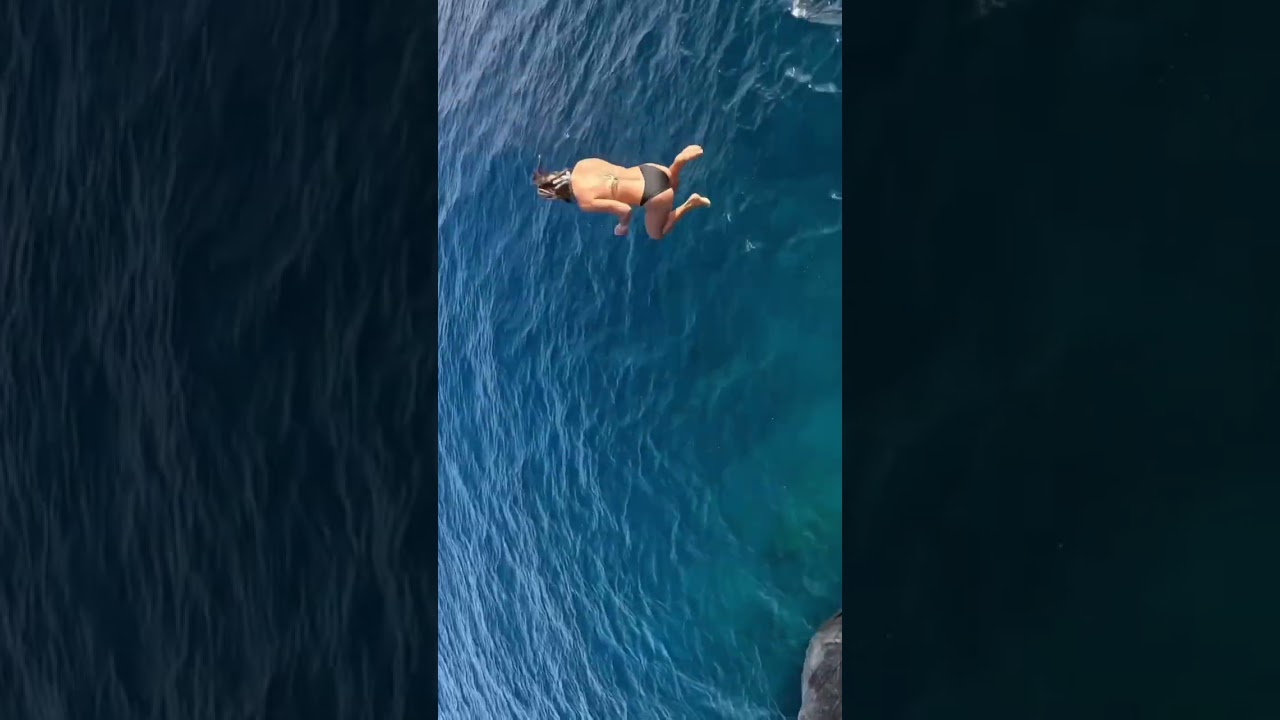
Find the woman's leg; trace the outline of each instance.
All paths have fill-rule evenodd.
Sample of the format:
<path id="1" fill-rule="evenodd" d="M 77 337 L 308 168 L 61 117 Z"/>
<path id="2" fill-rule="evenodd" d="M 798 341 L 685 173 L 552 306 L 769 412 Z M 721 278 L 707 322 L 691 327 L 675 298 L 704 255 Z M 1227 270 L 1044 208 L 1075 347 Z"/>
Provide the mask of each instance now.
<path id="1" fill-rule="evenodd" d="M 679 174 L 681 170 L 686 163 L 699 158 L 703 155 L 703 150 L 700 146 L 694 145 L 690 145 L 680 152 L 668 170 L 668 174 L 672 188 L 678 191 L 679 178 Z"/>
<path id="2" fill-rule="evenodd" d="M 662 229 L 662 235 L 669 233 L 675 225 L 686 213 L 695 208 L 700 208 L 709 207 L 711 204 L 709 200 L 695 193 L 688 198 L 681 206 L 670 213 L 666 219 Z"/>
<path id="3" fill-rule="evenodd" d="M 658 240 L 664 236 L 663 229 L 667 224 L 669 217 L 672 213 L 675 195 L 674 190 L 668 189 L 650 199 L 644 206 L 646 231 L 651 239 Z"/>

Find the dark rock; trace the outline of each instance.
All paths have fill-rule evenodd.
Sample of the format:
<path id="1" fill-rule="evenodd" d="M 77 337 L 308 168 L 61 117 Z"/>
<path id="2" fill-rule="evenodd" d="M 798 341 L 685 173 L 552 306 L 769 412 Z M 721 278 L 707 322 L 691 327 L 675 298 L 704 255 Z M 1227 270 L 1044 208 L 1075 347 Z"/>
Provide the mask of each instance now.
<path id="1" fill-rule="evenodd" d="M 842 716 L 842 609 L 819 628 L 809 643 L 802 672 L 802 704 L 797 720 L 839 720 Z"/>

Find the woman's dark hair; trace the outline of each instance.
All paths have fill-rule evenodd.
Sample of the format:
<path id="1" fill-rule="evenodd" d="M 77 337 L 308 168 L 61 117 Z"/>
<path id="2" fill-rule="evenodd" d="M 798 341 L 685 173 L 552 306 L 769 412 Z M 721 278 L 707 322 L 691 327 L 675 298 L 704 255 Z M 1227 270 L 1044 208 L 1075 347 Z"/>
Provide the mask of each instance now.
<path id="1" fill-rule="evenodd" d="M 533 174 L 532 181 L 540 197 L 549 200 L 560 200 L 566 202 L 573 202 L 573 196 L 571 182 L 571 173 L 568 169 L 548 172 L 539 167 Z"/>

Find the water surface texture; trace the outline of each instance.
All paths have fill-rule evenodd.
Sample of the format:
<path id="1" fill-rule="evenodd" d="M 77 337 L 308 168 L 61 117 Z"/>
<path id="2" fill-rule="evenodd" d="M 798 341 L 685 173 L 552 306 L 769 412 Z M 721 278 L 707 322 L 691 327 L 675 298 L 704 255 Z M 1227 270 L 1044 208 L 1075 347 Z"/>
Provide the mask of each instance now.
<path id="1" fill-rule="evenodd" d="M 841 227 L 840 30 L 794 17 L 789 2 L 447 2 L 440 7 L 440 306 L 439 675 L 442 718 L 775 718 L 796 715 L 804 650 L 812 631 L 841 604 Z M 629 239 L 615 238 L 612 220 L 537 199 L 527 180 L 539 153 L 550 168 L 595 155 L 628 165 L 669 160 L 691 142 L 704 146 L 707 155 L 682 173 L 681 198 L 698 191 L 715 204 L 692 214 L 661 243 L 648 240 L 638 220 Z"/>
<path id="2" fill-rule="evenodd" d="M 429 665 L 429 515 L 434 337 L 427 194 L 430 147 L 409 141 L 429 120 L 427 23 L 388 2 L 335 3 L 324 0 L 134 3 L 109 5 L 17 2 L 0 9 L 0 469 L 0 717 L 27 720 L 402 719 L 431 700 L 408 679 Z"/>

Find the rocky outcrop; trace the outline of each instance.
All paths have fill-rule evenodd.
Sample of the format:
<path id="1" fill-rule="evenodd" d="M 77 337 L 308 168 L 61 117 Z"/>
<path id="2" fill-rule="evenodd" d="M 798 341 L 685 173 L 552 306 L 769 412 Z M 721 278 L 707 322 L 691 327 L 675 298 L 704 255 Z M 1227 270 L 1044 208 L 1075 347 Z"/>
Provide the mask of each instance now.
<path id="1" fill-rule="evenodd" d="M 842 609 L 819 628 L 809 643 L 802 673 L 802 704 L 797 720 L 840 720 L 842 714 Z"/>

